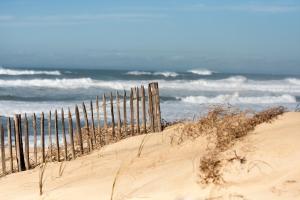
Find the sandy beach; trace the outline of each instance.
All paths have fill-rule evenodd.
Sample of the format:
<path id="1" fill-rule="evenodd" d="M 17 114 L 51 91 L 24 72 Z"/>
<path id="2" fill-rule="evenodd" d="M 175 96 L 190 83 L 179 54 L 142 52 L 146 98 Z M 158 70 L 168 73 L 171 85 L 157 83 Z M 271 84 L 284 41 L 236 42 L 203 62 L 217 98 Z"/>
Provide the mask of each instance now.
<path id="1" fill-rule="evenodd" d="M 26 199 L 30 200 L 37 199 L 68 199 L 73 200 L 78 199 L 174 199 L 178 200 L 189 199 L 300 199 L 300 175 L 299 171 L 300 165 L 300 149 L 299 145 L 300 135 L 300 113 L 290 112 L 280 116 L 271 123 L 260 124 L 249 134 L 222 153 L 222 159 L 228 159 L 236 155 L 245 158 L 245 164 L 238 161 L 229 162 L 221 168 L 223 181 L 219 184 L 202 184 L 199 175 L 199 164 L 201 157 L 207 153 L 208 142 L 206 138 L 200 137 L 194 140 L 188 140 L 180 144 L 175 144 L 170 140 L 177 134 L 181 124 L 174 125 L 159 133 L 135 136 L 107 146 L 86 156 L 81 157 L 73 161 L 57 163 L 50 163 L 46 165 L 43 181 L 43 195 L 39 196 L 39 180 L 40 168 L 5 176 L 0 179 L 0 200 Z"/>
<path id="2" fill-rule="evenodd" d="M 237 1 L 188 0 L 182 1 L 166 0 L 138 1 L 70 1 L 0 0 L 0 200 L 213 200 L 300 200 L 300 0 L 255 1 L 251 0 Z"/>

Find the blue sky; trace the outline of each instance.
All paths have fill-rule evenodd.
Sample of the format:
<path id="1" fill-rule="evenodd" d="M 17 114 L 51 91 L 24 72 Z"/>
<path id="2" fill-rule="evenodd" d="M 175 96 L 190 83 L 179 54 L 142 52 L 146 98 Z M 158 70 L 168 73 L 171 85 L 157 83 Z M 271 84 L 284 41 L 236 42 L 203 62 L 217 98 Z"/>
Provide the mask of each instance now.
<path id="1" fill-rule="evenodd" d="M 183 70 L 191 68 L 206 68 L 221 71 L 276 73 L 295 73 L 300 74 L 300 1 L 292 0 L 235 1 L 231 0 L 205 0 L 201 1 L 189 0 L 182 1 L 168 0 L 153 0 L 149 1 L 139 0 L 90 1 L 28 0 L 0 0 L 0 66 L 19 67 L 88 67 L 103 68 L 170 69 Z"/>

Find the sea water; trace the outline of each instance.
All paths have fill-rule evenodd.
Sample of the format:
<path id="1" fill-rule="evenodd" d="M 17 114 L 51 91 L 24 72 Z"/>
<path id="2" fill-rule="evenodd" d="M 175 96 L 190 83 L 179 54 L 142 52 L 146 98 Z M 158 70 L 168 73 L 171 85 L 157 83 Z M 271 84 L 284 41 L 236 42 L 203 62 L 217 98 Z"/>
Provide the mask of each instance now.
<path id="1" fill-rule="evenodd" d="M 44 112 L 46 119 L 49 109 L 53 113 L 57 109 L 60 117 L 60 111 L 63 107 L 66 115 L 69 107 L 74 114 L 74 107 L 76 104 L 81 105 L 84 100 L 89 108 L 90 99 L 94 102 L 97 95 L 100 97 L 105 93 L 107 94 L 118 91 L 121 95 L 126 90 L 128 95 L 130 88 L 135 86 L 146 85 L 154 81 L 159 83 L 161 102 L 162 118 L 167 121 L 171 121 L 181 119 L 191 119 L 201 115 L 206 112 L 208 108 L 214 105 L 229 105 L 238 107 L 242 109 L 252 109 L 258 111 L 268 107 L 276 106 L 280 105 L 284 106 L 289 110 L 294 110 L 300 102 L 300 75 L 245 74 L 235 73 L 226 73 L 216 72 L 205 69 L 191 69 L 184 71 L 143 71 L 121 70 L 85 69 L 55 69 L 35 68 L 29 69 L 19 68 L 8 68 L 0 67 L 0 115 L 4 118 L 18 113 L 22 114 L 26 113 L 30 117 L 32 113 L 36 113 L 39 118 L 40 112 Z"/>

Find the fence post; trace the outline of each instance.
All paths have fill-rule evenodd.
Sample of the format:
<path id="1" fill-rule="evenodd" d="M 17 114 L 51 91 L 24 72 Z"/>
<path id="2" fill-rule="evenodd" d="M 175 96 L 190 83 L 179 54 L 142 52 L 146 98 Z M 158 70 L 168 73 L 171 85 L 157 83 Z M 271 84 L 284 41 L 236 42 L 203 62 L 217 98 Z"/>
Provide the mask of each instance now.
<path id="1" fill-rule="evenodd" d="M 142 117 L 143 128 L 143 132 L 146 133 L 147 133 L 146 124 L 146 112 L 145 97 L 145 91 L 144 86 L 141 86 L 142 103 L 142 111 L 143 119 Z"/>
<path id="2" fill-rule="evenodd" d="M 90 106 L 91 116 L 92 130 L 93 143 L 95 146 L 97 141 L 96 140 L 95 128 L 94 117 L 93 107 L 93 103 L 94 102 L 90 101 Z"/>
<path id="3" fill-rule="evenodd" d="M 104 129 L 106 130 L 108 125 L 107 124 L 107 119 L 106 104 L 106 97 L 104 93 L 103 96 L 103 107 L 104 121 Z"/>
<path id="4" fill-rule="evenodd" d="M 135 88 L 136 100 L 136 127 L 137 125 L 136 130 L 137 134 L 140 134 L 140 128 L 139 113 L 139 88 L 137 87 Z"/>
<path id="5" fill-rule="evenodd" d="M 17 155 L 18 171 L 24 171 L 26 169 L 25 166 L 24 154 L 23 149 L 22 138 L 21 121 L 21 115 L 15 115 L 14 119 L 15 125 L 15 132 L 17 148 L 16 149 Z"/>
<path id="6" fill-rule="evenodd" d="M 72 159 L 75 159 L 75 148 L 74 144 L 73 129 L 73 125 L 71 112 L 69 107 L 68 109 L 68 122 L 70 141 L 71 147 Z"/>
<path id="7" fill-rule="evenodd" d="M 62 132 L 64 147 L 64 160 L 67 161 L 68 154 L 67 149 L 67 143 L 65 129 L 64 113 L 63 107 L 61 110 L 61 120 L 62 128 Z"/>
<path id="8" fill-rule="evenodd" d="M 12 174 L 13 172 L 13 159 L 12 144 L 12 136 L 11 125 L 11 121 L 10 117 L 8 117 L 7 122 L 7 129 L 8 141 L 8 145 L 10 160 L 10 170 Z"/>
<path id="9" fill-rule="evenodd" d="M 131 131 L 131 135 L 134 135 L 134 115 L 133 100 L 133 90 L 131 87 L 130 98 L 130 121 Z"/>
<path id="10" fill-rule="evenodd" d="M 80 117 L 79 112 L 77 104 L 75 107 L 76 123 L 76 129 L 79 140 L 80 149 L 80 153 L 82 154 L 84 153 L 83 148 L 82 135 L 81 130 Z"/>
<path id="11" fill-rule="evenodd" d="M 32 124 L 34 136 L 34 164 L 37 165 L 37 130 L 36 121 L 36 117 L 35 113 L 33 113 L 32 120 Z"/>
<path id="12" fill-rule="evenodd" d="M 26 113 L 25 114 L 25 119 L 24 117 L 25 123 L 24 121 L 25 125 L 25 129 L 24 127 L 25 131 L 24 129 L 25 133 L 25 162 L 26 170 L 29 170 L 30 168 L 29 152 L 29 130 L 28 121 Z"/>
<path id="13" fill-rule="evenodd" d="M 4 130 L 3 126 L 1 122 L 2 119 L 0 117 L 0 136 L 1 142 L 0 140 L 1 144 L 1 153 L 2 165 L 2 169 L 3 175 L 6 175 L 6 166 L 5 151 L 5 139 Z"/>
<path id="14" fill-rule="evenodd" d="M 157 109 L 156 92 L 155 83 L 153 83 L 155 82 L 151 83 L 152 99 L 153 105 L 153 117 L 154 131 L 156 132 L 158 131 L 157 118 Z"/>
<path id="15" fill-rule="evenodd" d="M 52 161 L 52 141 L 51 126 L 51 111 L 49 111 L 48 116 L 48 139 L 49 143 L 48 146 L 50 153 L 50 161 Z"/>
<path id="16" fill-rule="evenodd" d="M 93 148 L 92 142 L 90 134 L 89 125 L 87 113 L 86 108 L 84 102 L 82 104 L 83 110 L 85 121 L 85 128 L 87 132 L 87 141 L 88 149 L 90 152 Z"/>
<path id="17" fill-rule="evenodd" d="M 156 82 L 154 85 L 155 89 L 156 105 L 156 113 L 157 127 L 159 132 L 161 132 L 162 131 L 161 118 L 160 101 L 160 99 L 159 90 L 158 83 Z"/>
<path id="18" fill-rule="evenodd" d="M 105 145 L 106 143 L 107 137 L 106 139 L 107 133 L 107 127 L 108 127 L 107 123 L 107 119 L 106 104 L 106 97 L 104 93 L 103 95 L 103 104 L 102 108 L 103 106 L 104 121 L 104 132 L 102 136 L 103 136 L 103 141 Z"/>
<path id="19" fill-rule="evenodd" d="M 150 127 L 151 131 L 154 132 L 154 123 L 153 108 L 152 93 L 152 88 L 151 90 L 152 85 L 150 82 L 148 85 L 148 95 L 149 111 Z"/>
<path id="20" fill-rule="evenodd" d="M 102 146 L 103 142 L 102 140 L 102 136 L 101 133 L 102 135 L 101 129 L 100 116 L 99 103 L 99 99 L 97 95 L 96 98 L 96 103 L 97 119 L 97 125 L 98 123 L 97 127 L 99 138 L 100 145 Z"/>
<path id="21" fill-rule="evenodd" d="M 116 120 L 118 120 L 117 124 L 118 130 L 117 140 L 120 140 L 121 138 L 121 120 L 120 105 L 120 97 L 118 91 L 116 95 L 117 101 L 117 113 L 118 119 Z"/>
<path id="22" fill-rule="evenodd" d="M 123 123 L 124 135 L 126 138 L 127 134 L 127 118 L 126 103 L 126 92 L 124 89 L 123 104 Z"/>
<path id="23" fill-rule="evenodd" d="M 46 162 L 45 161 L 45 145 L 44 130 L 44 114 L 42 111 L 41 116 L 40 124 L 41 136 L 41 140 L 42 156 L 42 163 Z"/>
<path id="24" fill-rule="evenodd" d="M 57 159 L 58 162 L 60 162 L 60 148 L 59 143 L 58 128 L 58 121 L 57 110 L 55 110 L 55 129 L 56 143 Z"/>
<path id="25" fill-rule="evenodd" d="M 111 119 L 112 123 L 111 121 L 112 125 L 112 137 L 114 141 L 115 138 L 115 124 L 114 115 L 113 100 L 113 96 L 111 91 L 110 96 L 110 100 L 111 114 Z"/>

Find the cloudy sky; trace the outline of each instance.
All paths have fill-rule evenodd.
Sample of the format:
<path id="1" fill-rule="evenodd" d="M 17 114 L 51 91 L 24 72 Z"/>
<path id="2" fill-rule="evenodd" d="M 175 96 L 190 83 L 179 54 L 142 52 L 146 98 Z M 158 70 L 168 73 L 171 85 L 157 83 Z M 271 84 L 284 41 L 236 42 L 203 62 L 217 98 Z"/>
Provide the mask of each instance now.
<path id="1" fill-rule="evenodd" d="M 205 68 L 227 72 L 300 73 L 300 0 L 263 0 L 259 1 L 209 0 L 187 0 L 183 1 L 167 0 L 140 0 L 88 1 L 71 0 L 67 1 L 55 0 L 0 0 L 0 66 L 13 67 L 70 67 L 150 69 L 158 68 L 183 70 L 193 67 Z"/>

